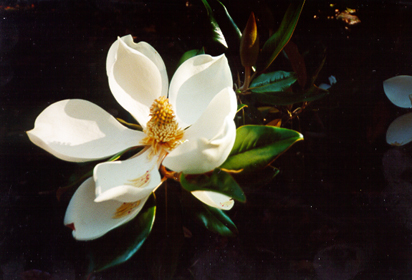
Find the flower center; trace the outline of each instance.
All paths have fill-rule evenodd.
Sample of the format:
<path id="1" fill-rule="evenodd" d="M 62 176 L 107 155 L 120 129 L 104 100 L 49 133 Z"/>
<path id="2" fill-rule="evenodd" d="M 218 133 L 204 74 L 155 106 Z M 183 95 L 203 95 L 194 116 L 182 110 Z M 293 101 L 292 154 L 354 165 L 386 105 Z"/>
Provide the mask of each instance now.
<path id="1" fill-rule="evenodd" d="M 178 146 L 182 142 L 181 140 L 183 137 L 184 131 L 178 127 L 178 123 L 176 122 L 174 112 L 171 105 L 166 97 L 162 96 L 155 100 L 150 109 L 150 113 L 151 119 L 148 121 L 147 126 L 144 132 L 147 136 L 141 141 L 143 145 L 148 145 L 152 146 L 152 150 L 149 156 L 150 157 L 161 152 L 169 152 Z"/>

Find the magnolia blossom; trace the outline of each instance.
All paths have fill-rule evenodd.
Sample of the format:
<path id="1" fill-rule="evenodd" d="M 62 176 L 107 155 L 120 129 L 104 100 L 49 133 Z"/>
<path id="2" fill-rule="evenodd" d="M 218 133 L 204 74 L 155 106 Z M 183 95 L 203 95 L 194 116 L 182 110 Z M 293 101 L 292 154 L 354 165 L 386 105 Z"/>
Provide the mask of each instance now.
<path id="1" fill-rule="evenodd" d="M 388 79 L 383 82 L 384 91 L 389 100 L 395 105 L 402 108 L 412 108 L 412 76 L 404 75 L 400 75 Z M 411 142 L 412 140 L 412 113 L 408 113 L 397 118 L 391 123 L 387 130 L 386 136 L 386 140 L 388 144 L 395 146 L 402 146 Z"/>
<path id="2" fill-rule="evenodd" d="M 110 48 L 107 59 L 107 73 L 111 91 L 118 103 L 131 114 L 142 127 L 143 131 L 134 130 L 124 126 L 108 113 L 95 104 L 84 100 L 74 99 L 59 101 L 46 108 L 36 119 L 34 129 L 27 132 L 31 141 L 48 152 L 63 160 L 75 162 L 82 162 L 103 159 L 129 148 L 139 146 L 144 146 L 138 154 L 126 160 L 100 163 L 95 166 L 92 177 L 86 180 L 77 190 L 69 203 L 64 222 L 68 226 L 73 229 L 73 235 L 76 239 L 83 240 L 98 238 L 114 228 L 134 218 L 139 212 L 150 195 L 163 182 L 158 168 L 162 165 L 170 170 L 190 174 L 198 174 L 208 172 L 221 165 L 226 159 L 235 141 L 236 129 L 233 119 L 237 109 L 236 97 L 232 87 L 232 76 L 225 56 L 198 55 L 185 61 L 177 70 L 169 84 L 164 62 L 155 49 L 145 42 L 134 43 L 132 37 L 128 35 L 117 40 Z M 233 200 L 229 197 L 218 193 L 205 191 L 197 191 L 192 194 L 203 202 L 211 206 L 226 210 L 233 206 Z"/>

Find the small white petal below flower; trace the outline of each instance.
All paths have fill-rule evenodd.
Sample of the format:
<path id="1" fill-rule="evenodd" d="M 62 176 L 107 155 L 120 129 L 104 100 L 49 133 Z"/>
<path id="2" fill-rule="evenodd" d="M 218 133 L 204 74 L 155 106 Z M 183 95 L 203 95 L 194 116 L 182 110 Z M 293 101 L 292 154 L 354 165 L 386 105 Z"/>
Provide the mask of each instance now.
<path id="1" fill-rule="evenodd" d="M 214 207 L 223 210 L 229 210 L 233 207 L 234 203 L 233 199 L 230 197 L 216 192 L 208 191 L 193 191 L 192 194 L 193 195 L 198 199 L 204 203 L 212 207 Z"/>
<path id="2" fill-rule="evenodd" d="M 233 119 L 236 112 L 236 96 L 232 89 L 228 87 L 219 92 L 211 102 L 200 118 L 190 127 L 185 131 L 184 142 L 166 156 L 162 164 L 166 167 L 177 172 L 183 172 L 187 174 L 198 174 L 210 171 L 219 166 L 225 161 L 233 146 L 236 136 L 236 128 Z"/>
<path id="3" fill-rule="evenodd" d="M 209 55 L 198 55 L 187 60 L 177 69 L 171 80 L 169 92 L 169 100 L 175 110 L 176 118 L 181 128 L 185 128 L 195 122 L 203 113 L 206 109 L 210 101 L 223 89 L 227 87 L 233 87 L 232 75 L 226 57 L 223 55 L 217 57 L 213 57 Z"/>
<path id="4" fill-rule="evenodd" d="M 161 183 L 161 178 L 158 169 L 157 160 L 156 156 L 149 160 L 148 155 L 150 152 L 150 148 L 143 153 L 135 157 L 123 161 L 107 162 L 98 164 L 94 169 L 94 179 L 96 183 L 96 197 L 95 202 L 99 202 L 109 200 L 115 200 L 123 202 L 133 202 L 149 196 Z"/>
<path id="5" fill-rule="evenodd" d="M 412 108 L 412 99 L 411 101 L 412 93 L 412 76 L 400 75 L 401 76 L 396 76 L 386 80 L 383 83 L 384 91 L 389 100 L 395 105 L 402 108 Z"/>
<path id="6" fill-rule="evenodd" d="M 94 202 L 95 196 L 95 186 L 93 178 L 89 178 L 79 187 L 73 196 L 67 208 L 64 220 L 64 224 L 73 229 L 73 237 L 78 240 L 91 240 L 101 237 L 109 231 L 133 219 L 142 209 L 148 197 L 142 200 L 139 205 L 128 214 L 120 218 L 112 218 L 123 202 L 115 201 L 107 201 L 98 203 Z"/>
<path id="7" fill-rule="evenodd" d="M 386 134 L 386 140 L 388 144 L 395 146 L 401 146 L 406 144 L 412 141 L 412 113 L 408 113 L 399 117 L 392 122 L 389 127 Z"/>
<path id="8" fill-rule="evenodd" d="M 27 132 L 30 139 L 33 143 L 62 160 L 77 162 L 82 162 L 106 158 L 130 147 L 137 146 L 140 141 L 145 136 L 143 132 L 132 130 L 125 127 L 118 122 L 115 118 L 98 106 L 88 101 L 75 99 L 58 101 L 52 104 L 43 111 L 36 119 L 34 129 Z"/>
<path id="9" fill-rule="evenodd" d="M 156 64 L 144 54 L 128 46 L 122 39 L 118 39 L 118 43 L 117 52 L 113 64 L 112 69 L 107 71 L 109 80 L 109 84 L 111 91 L 117 102 L 131 114 L 138 121 L 141 126 L 145 128 L 146 124 L 149 120 L 150 107 L 155 99 L 165 92 L 164 87 L 164 77 Z"/>

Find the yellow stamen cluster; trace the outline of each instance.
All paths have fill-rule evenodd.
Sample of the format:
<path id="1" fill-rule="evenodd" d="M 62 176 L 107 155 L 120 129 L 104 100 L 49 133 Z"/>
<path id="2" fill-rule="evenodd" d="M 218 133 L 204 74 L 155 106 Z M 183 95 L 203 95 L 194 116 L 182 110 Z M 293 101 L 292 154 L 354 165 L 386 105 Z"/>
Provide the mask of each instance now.
<path id="1" fill-rule="evenodd" d="M 169 152 L 178 146 L 181 142 L 184 133 L 182 129 L 179 129 L 177 122 L 176 123 L 174 112 L 171 105 L 166 97 L 162 96 L 155 100 L 150 109 L 150 114 L 151 118 L 147 124 L 147 126 L 144 131 L 147 136 L 142 140 L 142 144 L 152 146 L 152 152 L 150 156 L 157 154 L 163 150 L 164 151 Z"/>

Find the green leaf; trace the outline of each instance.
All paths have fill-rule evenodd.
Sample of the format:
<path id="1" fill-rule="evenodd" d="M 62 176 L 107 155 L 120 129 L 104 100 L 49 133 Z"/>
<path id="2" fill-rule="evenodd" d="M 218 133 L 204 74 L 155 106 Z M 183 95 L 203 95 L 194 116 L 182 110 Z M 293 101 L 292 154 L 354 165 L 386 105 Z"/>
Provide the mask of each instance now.
<path id="1" fill-rule="evenodd" d="M 247 125 L 238 128 L 236 134 L 236 140 L 227 160 L 219 167 L 231 170 L 237 170 L 244 169 L 244 172 L 249 172 L 266 167 L 268 165 L 297 141 L 303 140 L 303 136 L 298 132 L 293 130 L 278 127 L 255 125 Z"/>
<path id="2" fill-rule="evenodd" d="M 214 16 L 213 10 L 212 9 L 208 3 L 207 0 L 202 0 L 203 3 L 207 11 L 207 12 L 210 22 L 212 30 L 212 39 L 217 42 L 224 46 L 226 48 L 228 48 L 228 46 L 222 31 Z"/>
<path id="3" fill-rule="evenodd" d="M 139 214 L 134 219 L 118 228 L 111 231 L 104 236 L 96 240 L 88 242 L 89 248 L 89 255 L 90 261 L 89 268 L 89 272 L 97 272 L 125 262 L 133 256 L 141 247 L 150 233 L 152 229 L 155 218 L 156 208 L 154 195 L 152 194 L 147 201 Z"/>
<path id="4" fill-rule="evenodd" d="M 241 202 L 245 202 L 246 198 L 243 191 L 231 175 L 224 171 L 220 169 L 215 169 L 212 173 L 208 173 L 197 175 L 186 175 L 182 173 L 180 176 L 180 182 L 183 188 L 190 192 L 199 190 L 206 191 L 212 191 L 220 193 L 228 196 L 236 200 Z"/>
<path id="5" fill-rule="evenodd" d="M 200 54 L 205 54 L 205 52 L 203 48 L 201 49 L 195 49 L 187 51 L 183 54 L 178 63 L 178 67 L 184 62 L 190 58 L 191 58 Z"/>
<path id="6" fill-rule="evenodd" d="M 256 99 L 258 101 L 265 104 L 272 105 L 287 105 L 302 102 L 314 101 L 325 96 L 329 93 L 328 91 L 317 87 L 313 84 L 307 91 L 301 92 L 288 92 L 254 93 L 253 95 Z"/>
<path id="7" fill-rule="evenodd" d="M 247 107 L 249 107 L 245 104 L 238 104 L 237 112 L 238 112 Z"/>
<path id="8" fill-rule="evenodd" d="M 290 4 L 286 12 L 279 28 L 266 42 L 263 46 L 261 55 L 264 60 L 263 63 L 263 67 L 259 67 L 258 71 L 263 72 L 269 67 L 289 41 L 292 36 L 295 29 L 305 2 L 305 0 L 297 0 Z"/>
<path id="9" fill-rule="evenodd" d="M 254 79 L 250 85 L 249 89 L 254 93 L 262 93 L 277 92 L 281 92 L 287 90 L 292 84 L 296 82 L 297 78 L 295 72 L 277 71 L 275 72 L 271 72 L 266 74 L 262 74 L 258 76 Z"/>
<path id="10" fill-rule="evenodd" d="M 238 51 L 239 49 L 240 42 L 242 35 L 242 33 L 236 24 L 233 20 L 226 8 L 219 0 L 213 0 L 209 1 L 214 13 L 214 17 L 215 17 L 224 35 L 229 48 Z"/>
<path id="11" fill-rule="evenodd" d="M 183 211 L 191 218 L 198 223 L 203 226 L 207 229 L 215 233 L 219 234 L 223 236 L 232 237 L 236 236 L 238 232 L 237 228 L 230 218 L 222 210 L 212 207 L 208 206 L 204 204 L 198 200 L 189 192 L 183 190 L 181 203 Z"/>

